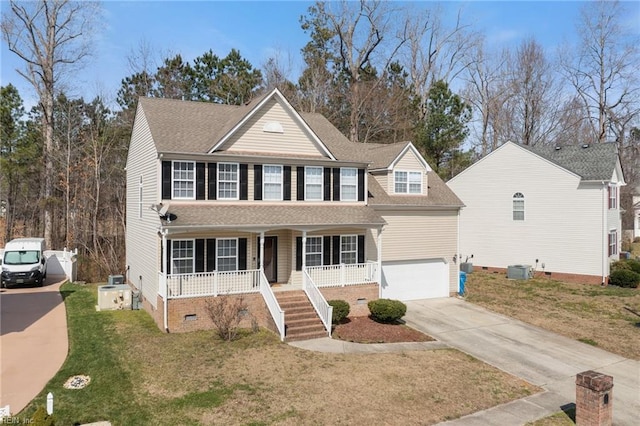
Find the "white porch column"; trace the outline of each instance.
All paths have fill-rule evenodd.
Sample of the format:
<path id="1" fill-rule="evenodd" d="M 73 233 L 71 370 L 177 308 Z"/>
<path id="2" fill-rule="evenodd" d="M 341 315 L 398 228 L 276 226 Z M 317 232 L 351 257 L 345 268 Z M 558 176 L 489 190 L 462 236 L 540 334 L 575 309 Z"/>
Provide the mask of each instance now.
<path id="1" fill-rule="evenodd" d="M 306 267 L 306 245 L 307 235 L 307 231 L 303 231 L 302 234 L 302 270 L 305 271 Z"/>
<path id="2" fill-rule="evenodd" d="M 259 268 L 261 272 L 264 272 L 264 231 L 261 231 L 260 234 L 260 249 L 259 247 L 260 253 L 260 257 L 259 255 L 260 261 Z"/>
<path id="3" fill-rule="evenodd" d="M 377 259 L 378 265 L 377 272 L 377 276 L 376 278 L 379 285 L 379 288 L 381 288 L 382 264 L 382 228 L 378 228 L 377 237 Z"/>
<path id="4" fill-rule="evenodd" d="M 164 330 L 168 332 L 168 280 L 167 278 L 170 272 L 171 271 L 166 270 L 168 262 L 167 261 L 169 255 L 167 252 L 167 231 L 162 229 L 162 249 L 163 257 L 162 261 L 164 266 L 162 267 L 165 271 L 164 278 L 164 285 L 163 316 L 163 320 Z"/>

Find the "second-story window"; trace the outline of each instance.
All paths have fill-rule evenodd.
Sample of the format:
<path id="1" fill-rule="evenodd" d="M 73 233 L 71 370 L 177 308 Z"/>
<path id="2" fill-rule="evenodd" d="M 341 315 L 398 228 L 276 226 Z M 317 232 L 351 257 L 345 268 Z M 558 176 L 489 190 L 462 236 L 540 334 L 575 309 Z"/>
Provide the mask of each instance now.
<path id="1" fill-rule="evenodd" d="M 343 201 L 357 201 L 357 183 L 358 177 L 356 168 L 340 168 L 340 199 Z"/>
<path id="2" fill-rule="evenodd" d="M 395 193 L 402 194 L 422 194 L 422 173 L 413 171 L 394 171 L 394 183 L 395 181 L 394 189 Z"/>
<path id="3" fill-rule="evenodd" d="M 609 185 L 608 188 L 608 208 L 611 209 L 616 209 L 617 207 L 617 186 L 615 185 Z"/>
<path id="4" fill-rule="evenodd" d="M 321 167 L 309 166 L 305 168 L 305 200 L 315 200 L 319 201 L 323 199 L 323 168 Z"/>
<path id="5" fill-rule="evenodd" d="M 177 199 L 195 199 L 195 162 L 190 162 L 174 161 L 173 164 L 172 187 L 172 198 Z"/>
<path id="6" fill-rule="evenodd" d="M 283 168 L 279 165 L 263 165 L 263 200 L 283 200 L 283 187 L 282 183 L 283 179 Z"/>
<path id="7" fill-rule="evenodd" d="M 513 221 L 525 221 L 525 199 L 523 193 L 518 192 L 513 195 Z"/>
<path id="8" fill-rule="evenodd" d="M 218 199 L 223 199 L 238 200 L 238 163 L 218 163 Z"/>

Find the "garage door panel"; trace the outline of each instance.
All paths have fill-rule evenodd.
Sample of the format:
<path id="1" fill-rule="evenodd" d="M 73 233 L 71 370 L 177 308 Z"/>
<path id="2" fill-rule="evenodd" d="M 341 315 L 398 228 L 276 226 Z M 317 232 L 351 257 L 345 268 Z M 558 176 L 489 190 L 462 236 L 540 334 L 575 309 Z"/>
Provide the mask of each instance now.
<path id="1" fill-rule="evenodd" d="M 449 269 L 448 264 L 441 259 L 420 259 L 422 260 L 382 262 L 382 273 L 381 294 L 383 298 L 386 298 L 406 301 L 430 298 L 445 297 L 449 297 Z"/>

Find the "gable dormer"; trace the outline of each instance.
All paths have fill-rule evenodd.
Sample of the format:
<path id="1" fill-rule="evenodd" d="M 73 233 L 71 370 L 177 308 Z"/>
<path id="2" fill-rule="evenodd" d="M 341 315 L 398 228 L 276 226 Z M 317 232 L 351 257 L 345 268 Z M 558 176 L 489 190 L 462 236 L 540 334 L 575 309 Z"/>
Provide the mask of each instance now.
<path id="1" fill-rule="evenodd" d="M 372 170 L 373 175 L 389 195 L 410 196 L 424 196 L 428 195 L 428 174 L 432 170 L 411 142 L 410 142 L 397 147 L 397 149 L 389 151 L 390 147 L 381 147 L 385 152 L 380 151 L 381 157 L 388 156 L 382 167 L 378 167 Z"/>
<path id="2" fill-rule="evenodd" d="M 276 88 L 254 107 L 228 132 L 220 139 L 209 153 L 219 152 L 232 153 L 254 153 L 276 155 L 290 155 L 314 158 L 327 158 L 335 161 L 334 156 L 320 139 Z"/>

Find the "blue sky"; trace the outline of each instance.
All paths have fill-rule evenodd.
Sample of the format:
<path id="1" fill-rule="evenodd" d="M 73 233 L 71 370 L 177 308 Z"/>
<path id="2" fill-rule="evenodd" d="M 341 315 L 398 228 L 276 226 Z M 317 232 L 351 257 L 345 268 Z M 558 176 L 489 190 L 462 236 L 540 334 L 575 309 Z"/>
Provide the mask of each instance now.
<path id="1" fill-rule="evenodd" d="M 292 1 L 274 2 L 224 1 L 105 1 L 104 28 L 97 41 L 95 53 L 85 68 L 71 80 L 71 94 L 91 98 L 98 93 L 116 93 L 122 78 L 131 74 L 126 58 L 143 40 L 161 57 L 178 53 L 190 61 L 210 49 L 220 56 L 224 56 L 234 47 L 258 69 L 276 50 L 291 58 L 292 73 L 296 76 L 301 65 L 300 50 L 309 39 L 300 27 L 299 19 L 314 2 Z M 485 34 L 491 47 L 515 46 L 523 39 L 532 36 L 551 52 L 565 40 L 572 41 L 582 2 L 576 1 L 549 2 L 505 1 L 492 2 L 484 1 L 451 2 L 442 3 L 446 16 L 453 17 L 459 8 L 463 9 L 463 20 Z M 33 97 L 33 92 L 25 81 L 13 69 L 22 65 L 15 55 L 9 52 L 2 42 L 0 85 L 11 83 L 17 87 L 28 105 Z M 631 11 L 628 24 L 640 31 L 640 2 L 628 3 Z M 416 2 L 415 7 L 433 7 L 436 3 Z M 2 13 L 8 5 L 2 0 Z"/>

